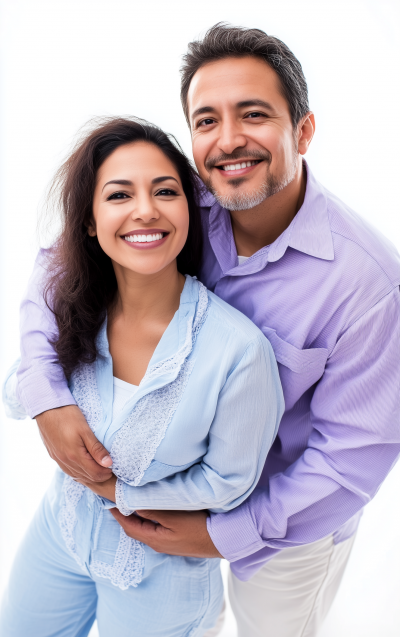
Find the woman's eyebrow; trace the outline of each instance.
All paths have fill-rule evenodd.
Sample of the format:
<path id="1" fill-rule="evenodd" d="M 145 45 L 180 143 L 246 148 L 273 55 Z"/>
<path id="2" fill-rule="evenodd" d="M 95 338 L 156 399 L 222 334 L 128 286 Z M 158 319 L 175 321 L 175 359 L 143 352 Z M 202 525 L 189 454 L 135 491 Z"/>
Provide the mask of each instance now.
<path id="1" fill-rule="evenodd" d="M 157 177 L 152 180 L 152 184 L 157 184 L 163 181 L 172 179 L 173 180 L 177 183 L 179 184 L 178 180 L 172 176 L 159 176 L 161 177 Z"/>
<path id="2" fill-rule="evenodd" d="M 104 184 L 102 191 L 103 191 L 106 186 L 110 184 L 115 184 L 120 185 L 131 186 L 134 184 L 129 180 L 119 179 L 121 180 L 112 180 Z"/>

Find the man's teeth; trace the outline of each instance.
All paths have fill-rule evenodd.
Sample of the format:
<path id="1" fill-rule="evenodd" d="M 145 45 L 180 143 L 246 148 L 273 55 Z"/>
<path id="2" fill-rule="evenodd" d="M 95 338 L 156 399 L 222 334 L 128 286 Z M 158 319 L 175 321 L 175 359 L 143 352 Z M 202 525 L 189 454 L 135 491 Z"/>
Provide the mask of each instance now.
<path id="1" fill-rule="evenodd" d="M 131 242 L 150 242 L 160 240 L 164 237 L 162 233 L 157 233 L 155 234 L 138 235 L 136 234 L 132 235 L 128 235 L 124 237 L 126 241 Z"/>
<path id="2" fill-rule="evenodd" d="M 225 171 L 232 171 L 242 169 L 248 167 L 249 167 L 258 163 L 258 161 L 245 161 L 247 162 L 236 163 L 238 164 L 225 165 L 221 168 Z"/>

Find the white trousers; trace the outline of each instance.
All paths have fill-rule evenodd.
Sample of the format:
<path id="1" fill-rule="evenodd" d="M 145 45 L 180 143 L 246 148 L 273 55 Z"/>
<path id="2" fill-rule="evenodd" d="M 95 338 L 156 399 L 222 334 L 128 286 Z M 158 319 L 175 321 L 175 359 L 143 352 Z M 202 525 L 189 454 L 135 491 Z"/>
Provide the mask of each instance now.
<path id="1" fill-rule="evenodd" d="M 354 536 L 335 546 L 331 535 L 319 541 L 299 547 L 284 549 L 268 562 L 247 582 L 242 582 L 230 572 L 229 579 L 229 598 L 238 626 L 238 637 L 316 637 L 323 621 L 329 610 L 340 584 L 354 541 Z M 223 618 L 221 613 L 220 619 L 213 631 L 208 631 L 204 637 L 213 637 L 218 634 Z"/>

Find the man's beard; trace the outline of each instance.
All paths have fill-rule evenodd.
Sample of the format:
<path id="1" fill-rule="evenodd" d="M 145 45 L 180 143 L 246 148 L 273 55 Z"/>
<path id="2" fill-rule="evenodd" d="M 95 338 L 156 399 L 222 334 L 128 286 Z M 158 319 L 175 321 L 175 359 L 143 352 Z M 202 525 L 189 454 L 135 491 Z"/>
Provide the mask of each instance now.
<path id="1" fill-rule="evenodd" d="M 262 153 L 256 151 L 252 151 L 245 153 L 241 150 L 231 154 L 208 159 L 205 165 L 207 169 L 213 168 L 223 161 L 231 161 L 232 163 L 243 158 L 248 158 L 264 160 L 267 166 L 267 173 L 266 178 L 259 188 L 249 193 L 239 191 L 228 195 L 221 195 L 213 186 L 210 178 L 205 181 L 205 185 L 222 207 L 231 211 L 240 211 L 252 209 L 260 204 L 268 198 L 280 192 L 294 180 L 297 169 L 298 155 L 298 151 L 295 147 L 293 155 L 293 160 L 289 170 L 282 177 L 277 177 L 271 173 L 269 169 L 272 158 L 270 153 L 266 150 Z M 245 176 L 229 179 L 228 184 L 238 190 L 245 181 Z"/>

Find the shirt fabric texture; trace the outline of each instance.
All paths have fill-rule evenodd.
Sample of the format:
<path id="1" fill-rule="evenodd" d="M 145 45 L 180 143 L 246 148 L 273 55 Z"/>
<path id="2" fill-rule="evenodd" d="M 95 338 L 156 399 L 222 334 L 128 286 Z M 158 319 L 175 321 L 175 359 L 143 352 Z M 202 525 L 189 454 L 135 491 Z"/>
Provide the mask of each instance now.
<path id="1" fill-rule="evenodd" d="M 333 533 L 337 543 L 354 534 L 363 508 L 376 493 L 400 454 L 400 258 L 392 244 L 317 181 L 306 163 L 307 183 L 304 202 L 288 228 L 270 245 L 260 250 L 239 265 L 229 212 L 221 207 L 208 192 L 204 191 L 201 202 L 205 245 L 200 280 L 219 297 L 242 312 L 258 326 L 272 345 L 278 364 L 285 400 L 285 412 L 257 487 L 247 500 L 229 512 L 211 514 L 208 525 L 210 534 L 219 551 L 231 562 L 232 570 L 239 579 L 246 580 L 281 549 L 313 542 Z M 35 269 L 21 308 L 21 363 L 18 373 L 19 399 L 32 417 L 46 409 L 75 403 L 48 340 L 55 332 L 54 319 L 40 302 L 40 263 Z"/>

